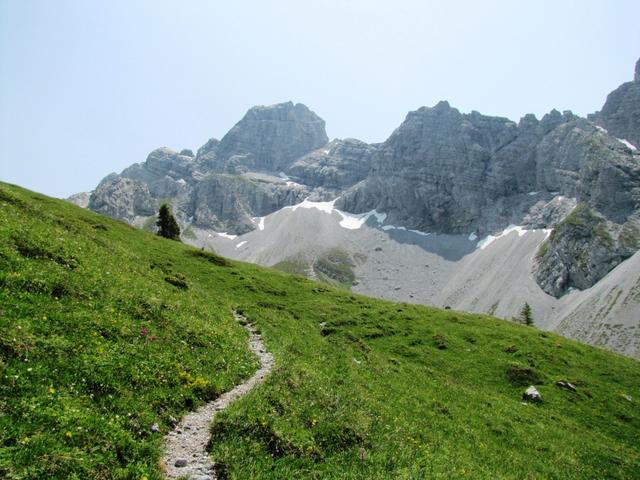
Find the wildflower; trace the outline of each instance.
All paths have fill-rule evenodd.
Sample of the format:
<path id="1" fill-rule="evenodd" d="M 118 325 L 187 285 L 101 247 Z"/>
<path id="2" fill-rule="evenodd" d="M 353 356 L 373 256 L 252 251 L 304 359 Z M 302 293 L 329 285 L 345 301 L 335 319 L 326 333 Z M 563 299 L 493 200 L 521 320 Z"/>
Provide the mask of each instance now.
<path id="1" fill-rule="evenodd" d="M 73 435 L 71 431 L 67 431 L 65 434 L 66 437 L 70 439 L 71 439 Z"/>
<path id="2" fill-rule="evenodd" d="M 50 387 L 49 389 L 49 393 L 53 395 L 54 393 L 55 395 L 56 391 L 54 387 Z"/>

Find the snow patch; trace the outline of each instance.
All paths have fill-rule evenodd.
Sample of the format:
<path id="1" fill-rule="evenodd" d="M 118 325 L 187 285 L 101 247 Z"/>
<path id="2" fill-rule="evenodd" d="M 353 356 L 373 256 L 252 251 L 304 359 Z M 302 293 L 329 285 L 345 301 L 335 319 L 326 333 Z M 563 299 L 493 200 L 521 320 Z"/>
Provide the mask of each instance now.
<path id="1" fill-rule="evenodd" d="M 533 196 L 537 195 L 540 193 L 537 191 L 532 191 L 534 192 L 530 192 L 526 195 Z"/>
<path id="2" fill-rule="evenodd" d="M 431 234 L 429 233 L 420 231 L 412 229 L 409 230 L 409 231 L 417 234 L 423 236 L 428 236 Z"/>
<path id="3" fill-rule="evenodd" d="M 600 131 L 606 134 L 608 134 L 608 131 L 602 127 L 596 125 L 596 128 Z"/>
<path id="4" fill-rule="evenodd" d="M 380 224 L 384 222 L 387 216 L 385 213 L 381 213 L 374 210 L 365 213 L 355 214 L 344 212 L 335 208 L 336 197 L 334 200 L 325 202 L 316 202 L 306 199 L 302 202 L 294 206 L 284 207 L 284 209 L 290 209 L 295 212 L 298 208 L 310 209 L 314 208 L 331 215 L 331 214 L 336 213 L 342 218 L 339 222 L 340 226 L 347 229 L 359 229 L 367 222 L 370 217 L 375 217 L 378 223 Z"/>
<path id="5" fill-rule="evenodd" d="M 325 213 L 331 214 L 335 209 L 334 205 L 337 199 L 332 200 L 334 201 L 322 202 L 314 202 L 307 199 L 300 203 L 289 207 L 285 207 L 285 209 L 290 209 L 295 212 L 299 208 L 303 208 L 308 209 L 315 208 Z"/>
<path id="6" fill-rule="evenodd" d="M 330 152 L 330 150 L 328 149 L 326 149 L 324 150 L 323 151 L 324 154 L 329 154 Z"/>
<path id="7" fill-rule="evenodd" d="M 176 183 L 177 183 L 183 186 L 187 184 L 186 180 L 182 178 L 181 178 L 176 181 Z"/>
<path id="8" fill-rule="evenodd" d="M 380 213 L 375 210 L 360 214 L 353 214 L 341 211 L 336 209 L 335 212 L 342 216 L 342 219 L 339 223 L 340 226 L 347 229 L 359 229 L 367 222 L 370 217 L 375 217 L 379 225 L 384 222 L 387 216 L 385 213 Z"/>
<path id="9" fill-rule="evenodd" d="M 521 226 L 510 225 L 496 236 L 490 235 L 481 240 L 477 243 L 476 248 L 480 248 L 482 251 L 486 248 L 492 243 L 498 239 L 509 234 L 510 233 L 516 231 L 519 237 L 524 235 L 529 230 L 527 230 Z"/>
<path id="10" fill-rule="evenodd" d="M 254 224 L 257 223 L 257 227 L 260 231 L 264 230 L 265 222 L 265 217 L 254 217 L 251 219 Z"/>
<path id="11" fill-rule="evenodd" d="M 635 146 L 628 141 L 624 139 L 617 138 L 617 140 L 626 146 L 631 150 L 635 152 L 637 149 Z"/>
<path id="12" fill-rule="evenodd" d="M 286 181 L 287 179 L 288 181 L 290 177 L 289 177 L 283 172 L 279 172 L 279 177 Z"/>
<path id="13" fill-rule="evenodd" d="M 468 240 L 470 241 L 474 241 L 478 238 L 475 232 L 473 232 L 468 236 Z"/>
<path id="14" fill-rule="evenodd" d="M 236 235 L 227 234 L 226 232 L 220 232 L 222 233 L 215 232 L 216 234 L 217 235 L 221 237 L 233 240 L 234 239 L 238 236 Z"/>
<path id="15" fill-rule="evenodd" d="M 246 241 L 243 241 L 239 242 L 239 243 L 235 245 L 236 250 L 237 249 L 241 247 L 248 242 Z"/>

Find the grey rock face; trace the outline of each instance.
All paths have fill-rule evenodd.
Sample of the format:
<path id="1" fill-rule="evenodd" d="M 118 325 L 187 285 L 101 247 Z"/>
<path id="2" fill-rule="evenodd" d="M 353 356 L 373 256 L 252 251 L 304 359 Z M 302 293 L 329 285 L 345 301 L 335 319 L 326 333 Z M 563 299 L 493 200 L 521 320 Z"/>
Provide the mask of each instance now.
<path id="1" fill-rule="evenodd" d="M 216 231 L 226 231 L 238 234 L 245 233 L 256 228 L 252 218 L 266 215 L 286 206 L 301 202 L 310 192 L 302 185 L 287 186 L 284 182 L 270 182 L 254 180 L 241 175 L 219 174 L 211 174 L 197 184 L 191 197 L 189 206 L 185 208 L 185 215 L 193 218 L 193 223 L 199 227 L 212 229 Z"/>
<path id="2" fill-rule="evenodd" d="M 357 213 L 375 209 L 389 213 L 389 222 L 421 230 L 451 233 L 488 232 L 522 220 L 528 211 L 540 198 L 529 195 L 537 186 L 535 148 L 547 131 L 574 118 L 571 114 L 551 113 L 539 122 L 532 116 L 527 116 L 517 125 L 505 118 L 484 116 L 476 112 L 464 115 L 444 101 L 432 108 L 423 108 L 409 113 L 405 121 L 378 149 L 370 176 L 344 195 L 338 202 L 340 208 Z"/>
<path id="3" fill-rule="evenodd" d="M 543 229 L 557 224 L 565 218 L 577 206 L 577 202 L 575 198 L 561 196 L 557 196 L 548 202 L 542 200 L 533 205 L 529 210 L 529 213 L 524 217 L 523 225 L 530 229 Z"/>
<path id="4" fill-rule="evenodd" d="M 640 246 L 640 229 L 632 219 L 621 228 L 617 228 L 583 204 L 579 206 L 566 218 L 555 227 L 550 236 L 540 248 L 534 270 L 534 277 L 542 289 L 552 296 L 559 297 L 571 288 L 586 289 L 593 285 L 623 260 L 631 256 L 635 251 L 635 245 Z"/>
<path id="5" fill-rule="evenodd" d="M 259 171 L 278 172 L 284 170 L 296 159 L 326 144 L 328 140 L 325 130 L 325 122 L 303 104 L 288 102 L 276 105 L 253 107 L 222 139 L 217 147 L 215 165 L 219 171 L 227 171 L 231 173 L 239 173 L 243 171 Z"/>
<path id="6" fill-rule="evenodd" d="M 635 65 L 634 81 L 625 83 L 609 94 L 605 103 L 601 111 L 595 117 L 599 123 L 605 128 L 614 136 L 629 141 L 640 149 L 640 59 Z"/>
<path id="7" fill-rule="evenodd" d="M 91 196 L 91 192 L 79 192 L 81 193 L 74 194 L 67 198 L 66 200 L 82 208 L 88 208 L 89 202 Z"/>
<path id="8" fill-rule="evenodd" d="M 121 175 L 126 178 L 132 179 L 143 183 L 147 185 L 151 194 L 157 198 L 168 198 L 177 196 L 185 187 L 187 183 L 193 183 L 193 171 L 195 167 L 193 157 L 187 155 L 179 154 L 173 150 L 164 147 L 155 150 L 150 153 L 144 163 L 135 164 L 123 171 Z"/>
<path id="9" fill-rule="evenodd" d="M 220 141 L 214 138 L 210 138 L 201 148 L 198 149 L 196 156 L 196 160 L 199 167 L 202 171 L 207 171 L 215 169 L 217 156 L 216 155 L 217 151 Z"/>
<path id="10" fill-rule="evenodd" d="M 131 221 L 137 216 L 149 216 L 156 213 L 157 203 L 152 197 L 146 184 L 142 182 L 123 177 L 116 174 L 111 174 L 102 180 L 91 195 L 89 203 L 89 208 L 94 211 L 115 218 Z"/>
<path id="11" fill-rule="evenodd" d="M 609 218 L 621 224 L 640 206 L 640 172 L 639 157 L 620 142 L 598 129 L 590 121 L 579 119 L 560 125 L 542 139 L 536 150 L 536 167 L 537 189 L 549 191 L 557 191 L 567 196 L 574 197 L 603 213 Z"/>
<path id="12" fill-rule="evenodd" d="M 293 163 L 285 172 L 301 183 L 314 187 L 322 187 L 339 191 L 351 186 L 366 178 L 370 170 L 376 147 L 355 139 L 346 139 L 342 140 L 335 140 L 327 145 L 304 156 Z"/>

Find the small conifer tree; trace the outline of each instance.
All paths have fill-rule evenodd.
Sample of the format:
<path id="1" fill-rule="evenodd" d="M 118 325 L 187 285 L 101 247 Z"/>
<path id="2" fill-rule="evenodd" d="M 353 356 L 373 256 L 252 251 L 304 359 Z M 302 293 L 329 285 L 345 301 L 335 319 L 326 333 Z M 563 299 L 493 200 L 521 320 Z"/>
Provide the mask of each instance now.
<path id="1" fill-rule="evenodd" d="M 533 323 L 533 318 L 531 306 L 526 302 L 525 303 L 520 313 L 520 320 L 523 324 L 531 326 L 534 322 Z"/>
<path id="2" fill-rule="evenodd" d="M 168 204 L 164 203 L 160 208 L 158 218 L 156 224 L 159 228 L 158 235 L 170 239 L 178 241 L 180 240 L 180 229 L 174 217 Z"/>

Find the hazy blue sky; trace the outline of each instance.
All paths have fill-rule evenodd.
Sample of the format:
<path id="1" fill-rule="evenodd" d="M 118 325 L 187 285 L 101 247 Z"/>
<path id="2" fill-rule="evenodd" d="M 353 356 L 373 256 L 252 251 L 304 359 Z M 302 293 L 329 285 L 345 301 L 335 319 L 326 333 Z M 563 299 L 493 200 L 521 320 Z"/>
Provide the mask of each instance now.
<path id="1" fill-rule="evenodd" d="M 159 146 L 196 149 L 211 137 L 220 138 L 254 104 L 270 104 L 290 100 L 304 103 L 326 120 L 329 137 L 354 137 L 369 141 L 382 141 L 403 121 L 407 111 L 445 99 L 465 113 L 473 110 L 518 119 L 528 111 L 541 115 L 553 108 L 570 109 L 581 115 L 600 109 L 609 91 L 632 78 L 634 65 L 640 54 L 640 0 L 468 1 L 339 0 L 331 1 L 273 0 L 237 1 L 85 0 L 0 0 L 0 178 L 56 197 L 91 189 L 107 174 L 145 159 L 148 152 Z"/>

